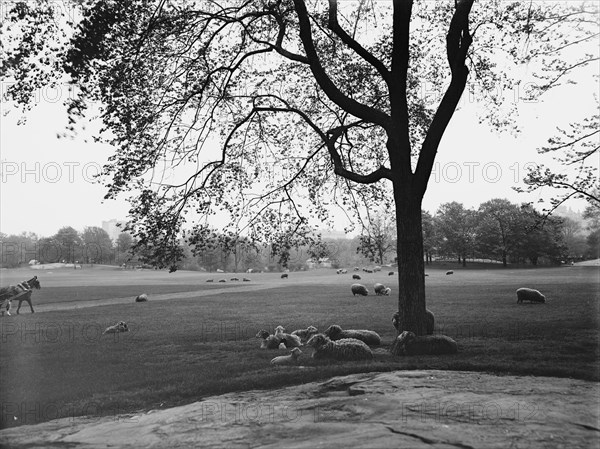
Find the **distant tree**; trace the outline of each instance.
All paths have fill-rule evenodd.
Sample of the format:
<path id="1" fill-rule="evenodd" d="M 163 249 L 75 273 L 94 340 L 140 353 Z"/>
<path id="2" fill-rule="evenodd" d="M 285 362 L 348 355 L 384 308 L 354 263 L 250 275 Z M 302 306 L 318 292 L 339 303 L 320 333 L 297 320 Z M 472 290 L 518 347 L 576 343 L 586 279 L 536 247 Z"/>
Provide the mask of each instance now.
<path id="1" fill-rule="evenodd" d="M 568 259 L 580 259 L 586 254 L 586 237 L 583 233 L 581 223 L 570 217 L 560 217 L 562 224 L 561 233 L 562 231 L 562 237 L 567 249 Z"/>
<path id="2" fill-rule="evenodd" d="M 554 216 L 546 217 L 529 205 L 522 206 L 522 225 L 523 233 L 519 241 L 519 245 L 513 251 L 514 256 L 528 259 L 532 265 L 538 265 L 540 258 L 547 258 L 551 263 L 558 264 L 567 257 L 567 248 L 563 238 L 562 219 Z"/>
<path id="3" fill-rule="evenodd" d="M 384 264 L 387 260 L 388 254 L 395 253 L 397 245 L 396 239 L 397 233 L 395 225 L 395 218 L 385 213 L 381 213 L 373 216 L 364 228 L 362 233 L 359 238 L 360 244 L 357 251 L 376 264 Z"/>
<path id="4" fill-rule="evenodd" d="M 437 230 L 434 218 L 430 213 L 426 211 L 422 211 L 423 235 L 423 244 L 424 248 L 425 260 L 426 264 L 432 262 L 433 257 L 433 253 L 437 250 L 440 244 L 440 239 L 438 230 Z"/>
<path id="5" fill-rule="evenodd" d="M 40 260 L 39 252 L 38 239 L 37 234 L 24 232 L 18 235 L 9 235 L 0 233 L 0 267 L 9 268 L 15 268 L 27 263 L 32 260 Z"/>
<path id="6" fill-rule="evenodd" d="M 67 226 L 60 229 L 53 237 L 53 241 L 57 244 L 60 251 L 60 259 L 72 264 L 77 260 L 81 260 L 83 255 L 83 246 L 81 238 L 77 230 L 69 226 Z"/>
<path id="7" fill-rule="evenodd" d="M 111 263 L 113 260 L 113 244 L 111 238 L 105 230 L 99 227 L 86 227 L 81 235 L 81 238 L 83 246 L 83 258 L 82 262 L 91 263 Z"/>
<path id="8" fill-rule="evenodd" d="M 459 263 L 462 261 L 463 266 L 466 266 L 466 258 L 474 249 L 476 221 L 476 214 L 474 210 L 464 208 L 463 204 L 456 202 L 449 202 L 441 205 L 436 212 L 435 219 L 436 226 L 439 231 L 441 246 L 443 251 L 447 254 L 451 254 L 457 257 Z"/>
<path id="9" fill-rule="evenodd" d="M 478 248 L 482 253 L 491 255 L 500 258 L 504 267 L 507 267 L 509 253 L 517 246 L 520 238 L 520 234 L 524 224 L 522 220 L 522 215 L 519 206 L 511 203 L 505 199 L 493 199 L 480 204 L 477 214 L 476 239 Z"/>
<path id="10" fill-rule="evenodd" d="M 116 263 L 120 265 L 124 263 L 128 263 L 133 257 L 132 249 L 134 244 L 134 239 L 129 233 L 125 232 L 121 232 L 117 237 L 114 245 L 115 247 L 116 258 Z"/>

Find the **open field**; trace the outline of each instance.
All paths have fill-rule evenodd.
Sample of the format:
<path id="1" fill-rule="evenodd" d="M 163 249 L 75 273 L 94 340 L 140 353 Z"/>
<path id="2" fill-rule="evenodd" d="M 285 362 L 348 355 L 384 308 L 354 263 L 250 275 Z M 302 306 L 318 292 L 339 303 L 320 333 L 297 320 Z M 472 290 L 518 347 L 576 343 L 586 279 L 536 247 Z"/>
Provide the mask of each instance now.
<path id="1" fill-rule="evenodd" d="M 36 313 L 32 315 L 25 303 L 20 315 L 0 318 L 0 390 L 2 394 L 1 427 L 37 423 L 55 418 L 83 415 L 105 415 L 172 406 L 231 391 L 274 388 L 285 385 L 302 383 L 354 372 L 405 369 L 448 369 L 568 377 L 600 381 L 598 340 L 599 292 L 597 267 L 474 270 L 445 266 L 427 270 L 428 307 L 436 314 L 436 332 L 454 337 L 459 343 L 458 355 L 393 358 L 386 351 L 396 335 L 390 319 L 397 307 L 395 297 L 353 297 L 350 292 L 351 274 L 336 275 L 334 270 L 293 273 L 284 281 L 275 273 L 252 274 L 250 283 L 228 282 L 231 277 L 244 275 L 187 272 L 131 271 L 98 268 L 78 270 L 36 271 L 43 288 L 32 295 Z M 274 368 L 269 364 L 270 358 L 287 352 L 261 350 L 254 336 L 260 328 L 272 329 L 281 323 L 289 331 L 312 324 L 322 330 L 334 323 L 346 328 L 370 328 L 381 334 L 384 344 L 373 363 L 317 363 L 310 358 L 310 348 L 305 348 L 300 367 Z M 516 304 L 515 289 L 524 286 L 540 289 L 550 301 L 546 304 Z M 397 292 L 397 278 L 384 272 L 369 274 L 361 272 L 362 282 L 372 291 L 373 282 L 384 282 Z M 1 285 L 30 278 L 34 270 L 1 270 Z M 102 329 L 121 320 L 128 322 L 132 332 L 101 336 Z M 150 295 L 149 303 L 133 303 L 133 298 L 144 291 Z M 225 283 L 206 284 L 207 278 L 229 280 Z M 448 277 L 443 273 L 451 267 L 456 273 Z"/>

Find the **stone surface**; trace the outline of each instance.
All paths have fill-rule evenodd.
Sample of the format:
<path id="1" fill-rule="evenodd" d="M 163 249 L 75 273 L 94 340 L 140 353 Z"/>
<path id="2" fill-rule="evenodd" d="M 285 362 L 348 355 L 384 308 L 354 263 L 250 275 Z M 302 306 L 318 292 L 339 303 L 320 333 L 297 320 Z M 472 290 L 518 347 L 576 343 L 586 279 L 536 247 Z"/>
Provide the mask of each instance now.
<path id="1" fill-rule="evenodd" d="M 396 371 L 385 373 L 363 373 L 274 390 L 240 392 L 211 397 L 188 405 L 140 414 L 95 418 L 67 418 L 31 426 L 23 426 L 0 431 L 1 447 L 54 448 L 187 448 L 191 447 L 230 448 L 320 448 L 362 447 L 367 448 L 401 447 L 414 448 L 597 448 L 600 440 L 599 417 L 599 383 L 562 378 L 509 376 L 457 371 Z M 309 369 L 300 367 L 280 369 Z"/>

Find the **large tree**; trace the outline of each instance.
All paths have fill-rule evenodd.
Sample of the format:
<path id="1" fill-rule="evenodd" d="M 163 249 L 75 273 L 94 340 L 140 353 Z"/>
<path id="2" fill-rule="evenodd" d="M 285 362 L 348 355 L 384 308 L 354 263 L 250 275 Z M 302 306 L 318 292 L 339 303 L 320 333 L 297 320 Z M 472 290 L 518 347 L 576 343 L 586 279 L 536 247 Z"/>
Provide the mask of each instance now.
<path id="1" fill-rule="evenodd" d="M 509 59 L 517 46 L 531 36 L 535 20 L 542 21 L 540 5 L 490 1 L 473 6 L 474 0 L 420 3 L 415 9 L 411 0 L 352 4 L 331 0 L 327 3 L 299 0 L 271 0 L 216 2 L 82 1 L 83 17 L 64 54 L 62 66 L 80 90 L 69 106 L 73 122 L 93 103 L 104 123 L 106 139 L 118 150 L 105 168 L 109 198 L 131 190 L 133 194 L 129 229 L 158 265 L 172 266 L 182 254 L 179 243 L 187 221 L 192 221 L 191 240 L 199 241 L 214 210 L 224 211 L 220 221 L 256 240 L 267 240 L 285 253 L 296 243 L 291 236 L 309 232 L 310 216 L 327 223 L 331 203 L 360 212 L 363 207 L 384 206 L 396 215 L 400 328 L 425 333 L 425 294 L 421 205 L 441 140 L 464 91 L 471 67 L 483 89 L 511 82 L 505 74 L 494 70 L 498 62 L 497 42 L 504 41 Z M 2 69 L 16 82 L 6 93 L 27 104 L 31 89 L 47 81 L 51 61 L 36 69 L 41 41 L 38 34 L 52 33 L 52 25 L 37 28 L 28 23 L 21 39 L 11 43 Z M 25 1 L 12 9 L 15 23 L 37 7 L 39 17 L 52 12 Z M 488 119 L 499 126 L 494 110 L 502 95 L 491 95 Z M 472 51 L 474 29 L 478 31 L 476 51 Z M 428 83 L 430 95 L 423 95 L 425 79 Z"/>

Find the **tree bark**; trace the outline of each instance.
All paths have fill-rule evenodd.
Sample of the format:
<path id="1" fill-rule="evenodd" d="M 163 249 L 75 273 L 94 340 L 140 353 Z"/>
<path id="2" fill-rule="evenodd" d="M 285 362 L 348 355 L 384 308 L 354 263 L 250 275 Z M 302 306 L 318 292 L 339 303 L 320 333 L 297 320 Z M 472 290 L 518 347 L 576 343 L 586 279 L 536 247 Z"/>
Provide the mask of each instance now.
<path id="1" fill-rule="evenodd" d="M 425 314 L 426 310 L 425 295 L 424 258 L 422 235 L 421 198 L 411 198 L 405 191 L 401 192 L 399 187 L 394 186 L 394 194 L 396 201 L 398 272 L 399 289 L 398 308 L 400 317 L 398 329 L 405 331 L 411 331 L 418 335 L 426 335 L 426 325 Z"/>

